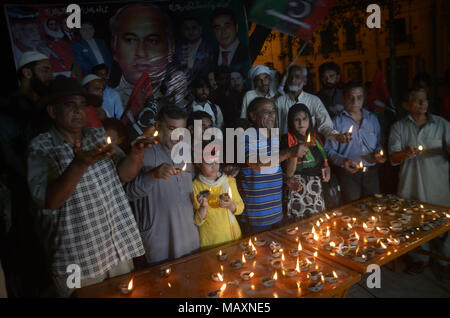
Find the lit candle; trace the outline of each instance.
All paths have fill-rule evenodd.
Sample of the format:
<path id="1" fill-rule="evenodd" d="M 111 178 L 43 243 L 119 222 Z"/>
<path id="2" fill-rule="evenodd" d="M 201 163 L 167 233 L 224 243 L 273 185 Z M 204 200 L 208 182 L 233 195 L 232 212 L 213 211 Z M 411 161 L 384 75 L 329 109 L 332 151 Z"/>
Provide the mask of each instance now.
<path id="1" fill-rule="evenodd" d="M 419 151 L 423 151 L 423 149 L 424 149 L 422 145 L 419 145 L 418 148 Z"/>
<path id="2" fill-rule="evenodd" d="M 384 154 L 383 150 L 380 150 L 379 155 L 381 156 L 385 155 Z"/>
<path id="3" fill-rule="evenodd" d="M 351 135 L 353 130 L 353 127 L 355 126 L 351 125 L 348 131 L 348 134 Z"/>
<path id="4" fill-rule="evenodd" d="M 153 137 L 157 137 L 159 133 L 158 132 L 156 129 L 153 135 Z"/>
<path id="5" fill-rule="evenodd" d="M 124 284 L 120 285 L 120 289 L 121 293 L 127 295 L 131 293 L 133 291 L 134 287 L 133 278 L 131 278 L 128 284 Z"/>
<path id="6" fill-rule="evenodd" d="M 240 277 L 245 281 L 247 281 L 251 279 L 254 275 L 254 273 L 249 271 L 244 271 L 240 273 Z"/>
<path id="7" fill-rule="evenodd" d="M 221 249 L 217 255 L 216 255 L 219 261 L 225 261 L 227 258 L 227 253 L 223 252 L 222 251 Z"/>
<path id="8" fill-rule="evenodd" d="M 171 267 L 161 267 L 160 270 L 160 276 L 163 277 L 168 277 L 171 273 L 172 272 Z"/>
<path id="9" fill-rule="evenodd" d="M 111 139 L 108 135 L 107 140 L 107 144 L 111 144 Z"/>

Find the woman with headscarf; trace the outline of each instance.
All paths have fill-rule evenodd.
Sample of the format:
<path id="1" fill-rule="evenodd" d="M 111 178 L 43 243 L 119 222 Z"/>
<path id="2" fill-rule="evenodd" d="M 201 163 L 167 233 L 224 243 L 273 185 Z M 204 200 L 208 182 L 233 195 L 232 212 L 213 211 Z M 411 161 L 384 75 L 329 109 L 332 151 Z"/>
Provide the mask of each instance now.
<path id="1" fill-rule="evenodd" d="M 284 172 L 288 179 L 289 188 L 287 191 L 287 214 L 288 218 L 295 218 L 296 220 L 307 217 L 324 210 L 325 206 L 322 190 L 322 182 L 328 182 L 330 178 L 330 169 L 328 165 L 327 157 L 322 144 L 312 124 L 311 115 L 307 106 L 303 104 L 295 104 L 289 109 L 288 116 L 288 133 L 282 137 L 281 146 L 282 148 L 295 146 L 299 143 L 306 143 L 309 151 L 303 158 L 289 158 L 284 165 Z"/>

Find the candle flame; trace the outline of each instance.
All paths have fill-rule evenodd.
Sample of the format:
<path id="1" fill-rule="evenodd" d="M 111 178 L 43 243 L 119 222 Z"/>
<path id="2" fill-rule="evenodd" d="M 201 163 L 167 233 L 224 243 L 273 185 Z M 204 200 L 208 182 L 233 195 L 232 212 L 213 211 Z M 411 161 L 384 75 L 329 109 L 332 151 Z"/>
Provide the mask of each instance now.
<path id="1" fill-rule="evenodd" d="M 298 250 L 299 252 L 302 251 L 302 246 L 300 242 L 299 242 L 298 246 Z"/>
<path id="2" fill-rule="evenodd" d="M 327 215 L 329 214 L 325 213 L 326 218 L 329 220 L 330 220 L 330 216 Z"/>
<path id="3" fill-rule="evenodd" d="M 218 280 L 219 279 L 222 283 L 223 279 L 223 276 L 219 273 L 217 273 Z"/>
<path id="4" fill-rule="evenodd" d="M 324 284 L 324 277 L 325 276 L 321 275 L 321 280 Z"/>
<path id="5" fill-rule="evenodd" d="M 312 234 L 315 234 L 315 229 L 313 225 L 312 230 Z"/>
<path id="6" fill-rule="evenodd" d="M 252 272 L 251 273 L 250 271 L 249 276 L 251 279 L 254 275 L 254 273 Z"/>
<path id="7" fill-rule="evenodd" d="M 327 238 L 330 237 L 330 232 L 328 227 L 327 229 L 326 236 Z"/>
<path id="8" fill-rule="evenodd" d="M 356 231 L 355 232 L 355 238 L 359 241 L 360 238 Z"/>
<path id="9" fill-rule="evenodd" d="M 352 225 L 349 223 L 347 224 L 349 229 L 352 229 Z"/>
<path id="10" fill-rule="evenodd" d="M 222 256 L 222 251 L 220 249 L 219 254 L 219 256 Z"/>
<path id="11" fill-rule="evenodd" d="M 182 171 L 185 171 L 187 167 L 187 162 L 185 162 L 184 167 L 183 165 Z"/>
<path id="12" fill-rule="evenodd" d="M 356 218 L 355 216 L 354 218 L 352 218 L 353 223 L 355 223 L 357 219 Z"/>
<path id="13" fill-rule="evenodd" d="M 168 287 L 171 288 L 171 284 L 169 283 L 168 282 Z"/>
<path id="14" fill-rule="evenodd" d="M 363 228 L 366 229 L 367 229 L 367 226 L 365 222 L 363 224 Z"/>
<path id="15" fill-rule="evenodd" d="M 320 225 L 320 222 L 318 221 L 320 220 L 316 221 L 316 225 L 319 229 Z"/>
<path id="16" fill-rule="evenodd" d="M 332 271 L 333 275 L 337 280 L 338 276 L 335 271 Z"/>
<path id="17" fill-rule="evenodd" d="M 242 262 L 244 265 L 245 261 L 246 263 L 244 253 L 242 253 Z"/>
<path id="18" fill-rule="evenodd" d="M 363 163 L 364 162 L 360 161 L 359 165 L 362 170 L 364 168 Z"/>
<path id="19" fill-rule="evenodd" d="M 297 281 L 297 284 L 296 282 L 298 289 L 299 291 L 301 289 L 300 285 L 301 286 L 299 281 Z"/>
<path id="20" fill-rule="evenodd" d="M 282 252 L 282 256 L 281 259 L 283 263 L 285 260 L 284 252 L 283 254 Z"/>
<path id="21" fill-rule="evenodd" d="M 380 154 L 379 152 L 380 156 L 381 156 L 385 155 L 384 154 L 383 150 L 380 150 Z"/>
<path id="22" fill-rule="evenodd" d="M 307 138 L 307 143 L 311 142 L 311 137 L 309 132 Z"/>
<path id="23" fill-rule="evenodd" d="M 307 258 L 306 257 L 306 261 L 308 264 L 312 264 L 312 262 Z"/>
<path id="24" fill-rule="evenodd" d="M 332 241 L 332 243 L 331 241 L 329 245 L 333 248 L 335 248 L 336 245 L 335 242 Z"/>
<path id="25" fill-rule="evenodd" d="M 387 248 L 385 244 L 382 243 L 384 242 L 380 242 L 381 247 L 385 249 Z"/>
<path id="26" fill-rule="evenodd" d="M 107 140 L 107 144 L 111 144 L 111 139 L 108 135 Z"/>
<path id="27" fill-rule="evenodd" d="M 351 125 L 348 131 L 348 133 L 350 133 L 351 134 L 353 130 L 353 125 Z"/>
<path id="28" fill-rule="evenodd" d="M 128 287 L 127 287 L 130 292 L 133 288 L 133 277 L 129 282 Z"/>
<path id="29" fill-rule="evenodd" d="M 419 145 L 418 148 L 419 151 L 423 151 L 423 146 L 421 145 Z"/>
<path id="30" fill-rule="evenodd" d="M 299 258 L 297 256 L 296 266 L 295 270 L 299 273 L 300 273 Z"/>
<path id="31" fill-rule="evenodd" d="M 373 216 L 370 218 L 375 222 L 376 222 L 376 218 L 377 217 Z"/>
<path id="32" fill-rule="evenodd" d="M 157 130 L 156 129 L 153 135 L 153 137 L 159 136 L 157 135 L 159 134 Z"/>
<path id="33" fill-rule="evenodd" d="M 317 257 L 318 254 L 316 250 L 313 255 L 315 257 Z"/>
<path id="34" fill-rule="evenodd" d="M 220 269 L 223 274 L 223 265 L 220 265 Z"/>
<path id="35" fill-rule="evenodd" d="M 250 238 L 248 244 L 251 248 L 252 244 L 251 239 Z"/>
<path id="36" fill-rule="evenodd" d="M 273 274 L 273 279 L 276 280 L 277 280 L 278 277 L 277 272 L 276 270 L 274 276 Z"/>
<path id="37" fill-rule="evenodd" d="M 232 194 L 231 187 L 229 187 L 228 190 L 228 195 L 230 198 L 231 200 L 232 198 Z"/>
<path id="38" fill-rule="evenodd" d="M 364 260 L 366 258 L 365 254 L 363 254 L 362 257 Z"/>
<path id="39" fill-rule="evenodd" d="M 223 283 L 220 289 L 221 293 L 222 292 L 226 289 L 227 286 L 225 282 L 224 285 Z"/>
<path id="40" fill-rule="evenodd" d="M 318 234 L 317 236 L 317 232 L 316 234 L 315 232 L 313 237 L 315 241 L 318 241 L 319 239 Z"/>

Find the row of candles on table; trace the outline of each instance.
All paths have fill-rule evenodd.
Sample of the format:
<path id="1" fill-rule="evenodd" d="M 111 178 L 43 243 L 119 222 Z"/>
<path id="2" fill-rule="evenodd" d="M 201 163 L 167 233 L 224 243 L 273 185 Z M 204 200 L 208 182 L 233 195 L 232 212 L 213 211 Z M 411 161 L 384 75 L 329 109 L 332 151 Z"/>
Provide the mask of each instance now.
<path id="1" fill-rule="evenodd" d="M 355 255 L 360 262 L 365 262 L 372 256 L 371 253 L 383 253 L 387 250 L 388 246 L 396 246 L 400 244 L 400 239 L 391 236 L 385 239 L 371 234 L 364 237 L 363 243 L 377 243 L 373 251 L 365 246 L 361 247 L 362 253 L 357 253 L 360 249 L 359 245 L 361 237 L 356 230 L 349 235 L 349 245 L 345 251 L 343 243 L 338 244 L 331 240 L 330 226 L 326 226 L 326 231 L 320 229 L 321 225 L 328 221 L 331 222 L 333 217 L 340 217 L 343 222 L 347 224 L 346 229 L 350 232 L 358 222 L 356 217 L 342 216 L 342 212 L 334 211 L 331 217 L 325 212 L 325 219 L 319 218 L 313 226 L 311 232 L 303 232 L 302 234 L 310 244 L 322 244 L 326 250 L 340 252 L 344 255 L 350 251 L 351 247 L 356 248 Z M 300 262 L 299 257 L 302 251 L 302 245 L 297 236 L 298 248 L 287 251 L 290 256 L 296 258 L 296 266 L 285 267 L 285 257 L 284 252 L 279 243 L 273 242 L 270 245 L 272 259 L 271 264 L 275 270 L 273 276 L 266 276 L 261 278 L 261 282 L 264 286 L 269 287 L 274 285 L 278 278 L 278 274 L 277 269 L 281 270 L 284 277 L 295 277 L 301 272 L 309 271 L 307 270 L 316 263 L 317 251 L 315 251 L 312 258 L 306 258 Z M 248 243 L 241 243 L 242 255 L 240 260 L 235 259 L 230 262 L 231 267 L 236 270 L 241 268 L 250 260 L 254 259 L 257 254 L 257 250 L 255 246 L 261 247 L 267 244 L 267 240 L 254 238 L 254 242 L 250 238 Z M 337 282 L 338 276 L 335 271 L 324 275 L 318 271 L 319 268 L 317 264 L 314 270 L 307 274 L 312 281 L 318 281 L 308 286 L 311 291 L 319 291 L 322 287 L 324 282 L 333 283 Z M 378 233 L 385 235 L 389 234 L 389 229 L 384 227 L 377 227 L 376 224 L 382 217 L 371 216 L 367 221 L 363 222 L 362 227 L 366 233 L 371 233 L 376 229 Z M 222 282 L 220 289 L 209 292 L 207 297 L 220 297 L 225 290 L 227 285 L 224 281 L 223 266 L 221 265 L 221 271 L 211 274 L 212 280 L 216 282 Z M 120 289 L 123 294 L 130 294 L 134 288 L 134 279 L 132 278 L 128 283 L 120 286 Z M 248 270 L 240 272 L 240 276 L 243 281 L 249 281 L 255 277 L 255 273 Z M 160 277 L 167 277 L 171 275 L 172 271 L 170 266 L 160 267 Z M 218 260 L 222 262 L 227 260 L 228 255 L 220 249 L 216 256 Z M 391 229 L 395 231 L 396 227 L 401 226 L 401 222 L 395 221 L 391 221 Z M 293 235 L 298 232 L 298 227 L 286 230 L 289 235 Z M 424 213 L 430 215 L 437 213 L 433 210 L 427 211 Z M 445 213 L 445 218 L 450 218 L 450 213 Z M 232 281 L 227 283 L 231 285 L 239 283 Z M 336 228 L 336 221 L 333 221 L 333 228 Z M 298 288 L 300 291 L 300 282 L 297 282 Z M 405 208 L 404 211 L 414 211 Z M 411 237 L 405 235 L 406 240 Z M 419 208 L 424 209 L 423 204 Z M 420 219 L 424 219 L 423 213 Z M 256 260 L 252 265 L 255 266 Z M 167 286 L 171 287 L 170 282 Z"/>

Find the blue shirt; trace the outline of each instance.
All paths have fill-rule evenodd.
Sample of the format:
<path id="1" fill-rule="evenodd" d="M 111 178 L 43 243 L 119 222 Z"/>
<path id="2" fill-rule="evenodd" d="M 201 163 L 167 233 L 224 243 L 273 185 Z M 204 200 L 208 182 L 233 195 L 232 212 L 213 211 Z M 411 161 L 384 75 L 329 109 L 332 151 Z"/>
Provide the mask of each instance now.
<path id="1" fill-rule="evenodd" d="M 112 88 L 108 86 L 107 85 L 103 93 L 103 101 L 102 105 L 103 109 L 107 112 L 108 117 L 114 117 L 118 119 L 120 119 L 124 110 L 120 96 L 120 94 Z"/>
<path id="2" fill-rule="evenodd" d="M 243 200 L 245 204 L 245 212 L 248 217 L 250 226 L 267 226 L 281 221 L 282 217 L 282 171 L 279 164 L 259 172 L 254 172 L 249 166 L 241 170 L 243 178 L 242 183 L 242 188 L 244 192 Z M 270 140 L 264 137 L 259 136 L 257 141 L 250 141 L 247 137 L 245 144 L 246 158 L 248 160 L 251 147 L 260 153 L 266 151 L 268 156 L 270 156 L 272 146 Z M 279 139 L 272 140 L 273 145 L 279 144 Z"/>
<path id="3" fill-rule="evenodd" d="M 352 124 L 353 125 L 352 140 L 347 143 L 341 143 L 327 139 L 325 143 L 325 151 L 327 152 L 328 158 L 333 164 L 340 167 L 344 167 L 344 163 L 345 159 L 351 159 L 359 164 L 362 160 L 364 166 L 372 166 L 376 165 L 374 154 L 378 152 L 382 149 L 382 140 L 379 122 L 376 116 L 364 108 L 362 110 L 362 118 L 361 127 L 345 109 L 333 119 L 334 128 L 341 133 L 347 133 Z"/>

